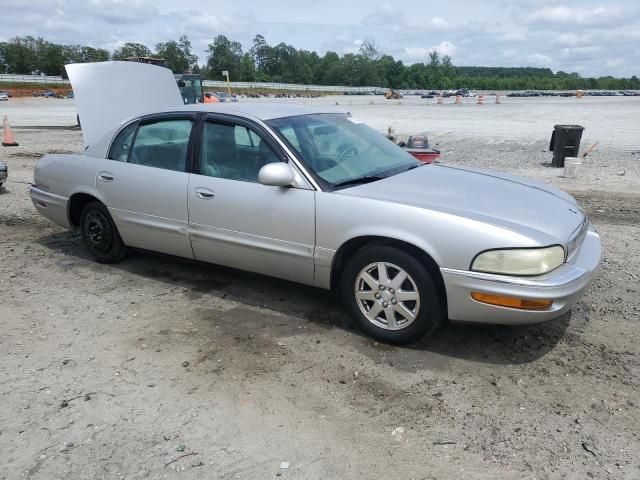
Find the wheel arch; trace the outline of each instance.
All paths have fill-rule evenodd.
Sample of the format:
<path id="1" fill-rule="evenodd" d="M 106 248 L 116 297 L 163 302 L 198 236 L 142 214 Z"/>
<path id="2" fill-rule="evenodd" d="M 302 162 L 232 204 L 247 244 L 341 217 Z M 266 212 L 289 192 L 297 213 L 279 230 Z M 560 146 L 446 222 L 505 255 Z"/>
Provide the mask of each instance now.
<path id="1" fill-rule="evenodd" d="M 330 287 L 331 291 L 336 292 L 339 290 L 340 278 L 349 258 L 358 251 L 364 248 L 381 245 L 392 246 L 411 254 L 424 266 L 431 275 L 435 283 L 439 295 L 442 300 L 446 313 L 447 309 L 447 298 L 445 284 L 439 267 L 433 256 L 421 248 L 409 242 L 390 237 L 374 235 L 365 235 L 352 238 L 342 244 L 335 253 L 332 262 L 330 280 Z"/>
<path id="2" fill-rule="evenodd" d="M 68 210 L 67 212 L 69 224 L 73 228 L 79 227 L 80 223 L 80 216 L 83 209 L 86 204 L 96 201 L 102 203 L 103 203 L 100 199 L 91 194 L 84 192 L 77 192 L 72 194 L 68 202 Z"/>

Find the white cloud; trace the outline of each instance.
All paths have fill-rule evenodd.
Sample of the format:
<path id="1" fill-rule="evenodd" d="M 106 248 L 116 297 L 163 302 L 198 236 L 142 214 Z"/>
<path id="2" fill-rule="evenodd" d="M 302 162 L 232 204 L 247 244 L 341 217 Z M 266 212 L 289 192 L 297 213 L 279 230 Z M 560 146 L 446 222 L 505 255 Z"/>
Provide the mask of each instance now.
<path id="1" fill-rule="evenodd" d="M 396 0 L 303 2 L 276 0 L 269 5 L 251 0 L 219 0 L 214 8 L 204 7 L 200 0 L 97 0 L 1 0 L 0 38 L 9 39 L 17 35 L 41 36 L 50 41 L 67 44 L 77 43 L 112 49 L 128 41 L 145 43 L 152 48 L 158 43 L 188 35 L 201 62 L 205 60 L 207 44 L 219 33 L 241 42 L 245 51 L 250 48 L 255 34 L 263 34 L 271 46 L 283 42 L 298 48 L 317 51 L 322 56 L 328 49 L 340 54 L 356 52 L 359 47 L 355 40 L 371 38 L 380 46 L 381 51 L 407 63 L 426 62 L 430 49 L 437 48 L 441 54 L 453 55 L 455 65 L 540 66 L 567 71 L 577 71 L 584 76 L 614 75 L 627 77 L 639 74 L 640 50 L 640 0 L 490 0 L 489 4 L 469 1 L 444 3 L 434 10 L 419 0 Z"/>
<path id="2" fill-rule="evenodd" d="M 441 56 L 446 55 L 452 56 L 457 52 L 457 47 L 448 41 L 444 41 L 439 44 L 429 47 L 408 47 L 404 48 L 401 55 L 403 59 L 411 63 L 418 62 L 426 62 L 429 53 L 436 49 Z"/>
<path id="3" fill-rule="evenodd" d="M 553 60 L 549 56 L 542 54 L 538 53 L 534 53 L 525 57 L 526 62 L 530 65 L 533 66 L 549 67 Z"/>
<path id="4" fill-rule="evenodd" d="M 359 39 L 357 39 L 353 41 L 351 45 L 348 45 L 342 48 L 341 53 L 344 54 L 357 54 L 360 50 L 361 44 L 362 46 L 363 41 Z"/>
<path id="5" fill-rule="evenodd" d="M 573 33 L 564 33 L 555 38 L 554 43 L 558 45 L 565 46 L 573 46 L 578 45 L 581 41 L 581 37 Z"/>
<path id="6" fill-rule="evenodd" d="M 408 47 L 404 48 L 402 57 L 406 60 L 410 62 L 423 62 L 426 60 L 427 56 L 430 51 L 430 49 L 423 47 Z"/>
<path id="7" fill-rule="evenodd" d="M 500 42 L 508 43 L 515 42 L 522 42 L 527 39 L 527 35 L 522 32 L 512 32 L 510 33 L 506 33 L 498 36 L 497 39 Z"/>
<path id="8" fill-rule="evenodd" d="M 569 61 L 575 62 L 578 61 L 588 61 L 592 59 L 597 57 L 602 52 L 602 48 L 599 46 L 583 46 L 581 47 L 563 48 L 560 52 L 560 57 Z"/>
<path id="9" fill-rule="evenodd" d="M 449 41 L 443 41 L 436 45 L 429 48 L 429 51 L 433 50 L 437 50 L 441 55 L 448 55 L 452 57 L 456 54 L 457 48 L 454 44 Z"/>
<path id="10" fill-rule="evenodd" d="M 86 4 L 86 8 L 91 14 L 108 22 L 114 24 L 150 22 L 158 13 L 157 8 L 151 3 L 140 0 L 92 0 Z"/>
<path id="11" fill-rule="evenodd" d="M 591 26 L 597 26 L 608 25 L 619 20 L 623 17 L 624 13 L 623 9 L 617 6 L 598 7 L 590 9 L 575 7 L 562 6 L 546 7 L 535 11 L 528 16 L 529 23 L 542 22 L 552 24 L 569 24 Z"/>
<path id="12" fill-rule="evenodd" d="M 431 27 L 433 30 L 442 31 L 448 30 L 452 27 L 451 26 L 444 18 L 440 17 L 433 17 L 429 23 Z"/>
<path id="13" fill-rule="evenodd" d="M 371 13 L 367 15 L 363 18 L 362 22 L 367 25 L 387 25 L 398 18 L 398 16 L 402 14 L 397 11 L 388 3 L 384 3 L 376 6 L 375 10 Z"/>
<path id="14" fill-rule="evenodd" d="M 619 58 L 611 58 L 606 61 L 607 66 L 610 68 L 616 68 L 621 66 L 625 63 L 625 59 Z"/>

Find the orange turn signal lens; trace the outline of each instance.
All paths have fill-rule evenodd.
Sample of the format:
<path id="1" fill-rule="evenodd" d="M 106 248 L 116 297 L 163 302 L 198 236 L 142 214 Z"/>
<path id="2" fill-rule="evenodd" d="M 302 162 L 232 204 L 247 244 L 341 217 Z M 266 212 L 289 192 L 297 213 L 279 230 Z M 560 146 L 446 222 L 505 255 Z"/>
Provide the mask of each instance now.
<path id="1" fill-rule="evenodd" d="M 470 297 L 479 302 L 499 306 L 513 308 L 531 310 L 543 310 L 548 308 L 553 304 L 553 300 L 543 299 L 532 300 L 530 299 L 524 299 L 513 297 L 498 295 L 487 294 L 478 292 L 472 292 Z"/>

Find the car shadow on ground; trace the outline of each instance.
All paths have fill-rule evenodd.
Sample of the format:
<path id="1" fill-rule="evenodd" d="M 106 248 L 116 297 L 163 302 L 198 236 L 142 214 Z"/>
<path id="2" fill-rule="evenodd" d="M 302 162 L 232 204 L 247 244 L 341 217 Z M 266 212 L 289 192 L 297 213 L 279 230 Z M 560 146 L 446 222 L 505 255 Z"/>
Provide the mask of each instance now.
<path id="1" fill-rule="evenodd" d="M 447 322 L 431 336 L 413 345 L 402 347 L 387 345 L 371 340 L 357 329 L 336 295 L 321 289 L 225 267 L 139 250 L 130 250 L 123 261 L 114 265 L 103 265 L 93 262 L 83 246 L 80 238 L 75 234 L 64 232 L 38 238 L 38 243 L 54 251 L 73 258 L 76 266 L 82 265 L 94 270 L 117 269 L 139 277 L 142 281 L 146 279 L 160 282 L 174 289 L 179 288 L 196 305 L 198 300 L 206 301 L 206 295 L 234 301 L 247 306 L 264 308 L 289 316 L 303 319 L 322 329 L 338 328 L 362 339 L 358 344 L 359 350 L 371 357 L 379 358 L 382 351 L 395 367 L 411 369 L 414 361 L 425 362 L 424 353 L 432 353 L 431 357 L 441 356 L 491 364 L 520 364 L 532 362 L 548 353 L 562 339 L 571 321 L 571 314 L 550 322 L 528 326 L 483 325 Z M 238 334 L 246 333 L 244 327 L 231 325 L 227 328 L 238 328 Z"/>

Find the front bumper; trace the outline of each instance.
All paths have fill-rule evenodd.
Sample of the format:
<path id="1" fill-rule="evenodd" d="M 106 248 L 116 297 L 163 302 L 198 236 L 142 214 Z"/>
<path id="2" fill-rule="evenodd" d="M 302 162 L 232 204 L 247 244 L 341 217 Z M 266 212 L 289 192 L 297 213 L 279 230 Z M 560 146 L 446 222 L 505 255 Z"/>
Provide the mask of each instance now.
<path id="1" fill-rule="evenodd" d="M 601 254 L 601 241 L 596 231 L 590 226 L 581 247 L 571 260 L 555 270 L 547 274 L 535 277 L 515 277 L 441 268 L 447 295 L 448 315 L 451 320 L 510 325 L 538 323 L 557 318 L 572 308 L 579 300 L 591 283 L 599 267 Z M 491 305 L 478 302 L 471 298 L 472 291 L 528 299 L 551 299 L 553 303 L 547 310 L 525 310 Z"/>

